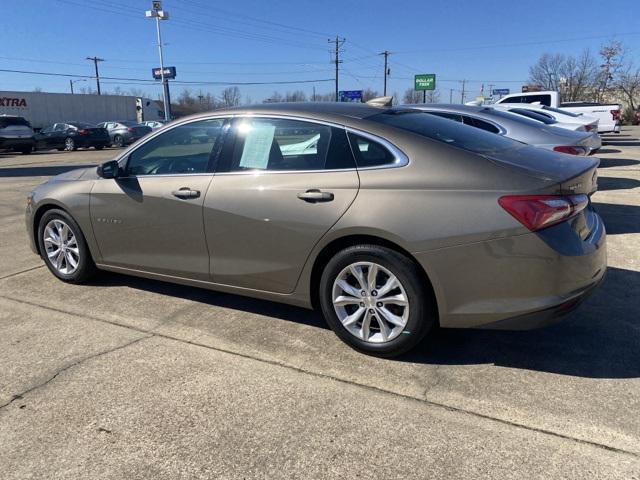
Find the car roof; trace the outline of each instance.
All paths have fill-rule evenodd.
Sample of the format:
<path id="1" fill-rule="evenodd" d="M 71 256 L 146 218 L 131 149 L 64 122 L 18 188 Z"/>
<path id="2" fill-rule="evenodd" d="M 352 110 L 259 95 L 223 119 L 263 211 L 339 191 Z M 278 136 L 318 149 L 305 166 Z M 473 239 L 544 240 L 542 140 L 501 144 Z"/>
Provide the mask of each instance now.
<path id="1" fill-rule="evenodd" d="M 290 103 L 285 102 L 281 103 L 269 103 L 230 108 L 200 113 L 191 116 L 188 118 L 199 118 L 211 116 L 212 114 L 219 115 L 263 114 L 268 115 L 290 115 L 330 122 L 348 121 L 348 119 L 362 120 L 382 112 L 408 110 L 403 107 L 382 107 L 369 105 L 364 103 L 336 102 L 302 102 Z"/>

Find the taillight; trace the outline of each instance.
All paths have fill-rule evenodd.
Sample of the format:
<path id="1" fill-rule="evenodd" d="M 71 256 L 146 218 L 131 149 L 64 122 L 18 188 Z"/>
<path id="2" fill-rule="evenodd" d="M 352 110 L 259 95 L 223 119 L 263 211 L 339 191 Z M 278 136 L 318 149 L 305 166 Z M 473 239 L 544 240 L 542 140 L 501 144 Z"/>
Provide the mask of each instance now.
<path id="1" fill-rule="evenodd" d="M 134 128 L 129 127 L 129 128 L 126 129 L 130 132 L 134 132 L 135 131 Z"/>
<path id="2" fill-rule="evenodd" d="M 582 148 L 583 147 L 569 146 L 556 146 L 553 150 L 557 152 L 562 153 L 574 155 L 586 155 L 586 149 Z"/>
<path id="3" fill-rule="evenodd" d="M 584 128 L 586 132 L 589 132 L 593 130 L 594 128 L 594 126 L 592 125 L 584 125 Z"/>
<path id="4" fill-rule="evenodd" d="M 618 109 L 616 110 L 611 110 L 610 113 L 612 114 L 612 118 L 615 122 L 616 121 L 620 120 L 620 110 Z"/>
<path id="5" fill-rule="evenodd" d="M 588 204 L 588 196 L 584 194 L 579 194 L 575 195 L 562 196 L 548 195 L 524 195 L 504 196 L 498 199 L 498 203 L 510 214 L 527 228 L 531 231 L 539 230 L 564 221 L 582 211 Z"/>
<path id="6" fill-rule="evenodd" d="M 84 129 L 80 129 L 76 132 L 81 135 L 86 135 L 90 133 L 88 130 Z"/>

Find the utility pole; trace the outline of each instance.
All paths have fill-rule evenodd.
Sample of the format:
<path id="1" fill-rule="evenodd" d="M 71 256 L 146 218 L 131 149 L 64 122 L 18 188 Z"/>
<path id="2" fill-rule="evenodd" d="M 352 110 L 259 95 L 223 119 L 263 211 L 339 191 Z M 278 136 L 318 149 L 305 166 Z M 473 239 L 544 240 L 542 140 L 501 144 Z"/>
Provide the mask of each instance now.
<path id="1" fill-rule="evenodd" d="M 461 83 L 462 83 L 461 100 L 461 104 L 464 104 L 465 96 L 465 90 L 466 80 L 462 80 Z"/>
<path id="2" fill-rule="evenodd" d="M 314 84 L 313 88 L 313 92 L 312 101 L 315 102 L 316 100 L 316 89 Z"/>
<path id="3" fill-rule="evenodd" d="M 387 78 L 389 74 L 388 61 L 388 57 L 390 54 L 390 52 L 385 50 L 385 51 L 379 54 L 380 55 L 384 55 L 384 81 L 383 96 L 387 96 Z"/>
<path id="4" fill-rule="evenodd" d="M 338 102 L 339 100 L 339 64 L 343 62 L 339 57 L 340 52 L 340 48 L 344 43 L 346 39 L 340 39 L 340 37 L 336 35 L 335 40 L 329 39 L 328 42 L 331 43 L 335 42 L 335 49 L 334 54 L 335 58 L 333 62 L 335 65 L 335 101 Z"/>
<path id="5" fill-rule="evenodd" d="M 489 98 L 492 99 L 493 99 L 493 86 L 494 86 L 493 84 L 489 84 Z"/>
<path id="6" fill-rule="evenodd" d="M 450 88 L 450 99 L 449 103 L 452 104 L 452 98 L 453 92 L 453 88 Z"/>
<path id="7" fill-rule="evenodd" d="M 144 15 L 148 18 L 156 18 L 157 42 L 159 53 L 161 80 L 163 87 L 163 100 L 165 121 L 171 121 L 171 112 L 170 97 L 168 81 L 164 74 L 164 64 L 161 33 L 160 24 L 160 20 L 169 20 L 169 15 L 167 11 L 162 10 L 161 1 L 154 0 L 156 1 L 152 1 L 152 10 L 146 11 Z"/>
<path id="8" fill-rule="evenodd" d="M 94 57 L 86 57 L 87 60 L 90 60 L 94 62 L 95 71 L 95 75 L 97 87 L 97 94 L 101 96 L 101 91 L 99 79 L 98 62 L 101 62 L 105 60 L 94 55 Z"/>
<path id="9" fill-rule="evenodd" d="M 86 79 L 79 79 L 75 80 L 71 79 L 69 80 L 70 86 L 71 95 L 72 94 L 74 94 L 74 89 L 73 87 L 74 83 L 86 81 Z"/>

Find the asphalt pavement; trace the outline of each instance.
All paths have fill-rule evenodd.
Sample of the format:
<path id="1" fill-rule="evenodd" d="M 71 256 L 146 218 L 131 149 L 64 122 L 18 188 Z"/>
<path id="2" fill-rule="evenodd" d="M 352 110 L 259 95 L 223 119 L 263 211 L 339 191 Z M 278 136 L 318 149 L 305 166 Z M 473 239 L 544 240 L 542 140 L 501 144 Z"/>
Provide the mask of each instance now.
<path id="1" fill-rule="evenodd" d="M 592 200 L 604 218 L 608 234 L 609 271 L 603 286 L 563 322 L 549 328 L 527 332 L 440 330 L 414 353 L 389 361 L 358 354 L 339 341 L 316 312 L 188 287 L 105 273 L 87 285 L 68 285 L 55 279 L 28 247 L 24 224 L 25 198 L 30 189 L 55 174 L 112 158 L 118 150 L 37 153 L 27 156 L 0 153 L 0 469 L 3 479 L 44 478 L 155 478 L 443 478 L 567 478 L 640 479 L 640 127 L 624 127 L 622 134 L 605 136 L 599 171 L 600 190 Z"/>

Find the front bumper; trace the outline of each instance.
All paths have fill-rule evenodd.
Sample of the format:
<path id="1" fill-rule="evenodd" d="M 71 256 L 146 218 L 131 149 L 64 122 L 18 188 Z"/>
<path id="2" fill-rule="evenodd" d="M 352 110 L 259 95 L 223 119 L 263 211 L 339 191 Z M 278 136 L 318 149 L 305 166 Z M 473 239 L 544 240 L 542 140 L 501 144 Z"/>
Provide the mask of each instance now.
<path id="1" fill-rule="evenodd" d="M 603 222 L 595 212 L 590 211 L 591 221 L 595 222 L 588 237 L 583 240 L 571 237 L 567 230 L 571 228 L 568 222 L 545 229 L 544 234 L 533 233 L 414 254 L 427 273 L 435 290 L 441 326 L 449 328 L 495 328 L 526 329 L 547 325 L 576 305 L 604 278 L 606 267 L 606 235 Z"/>

